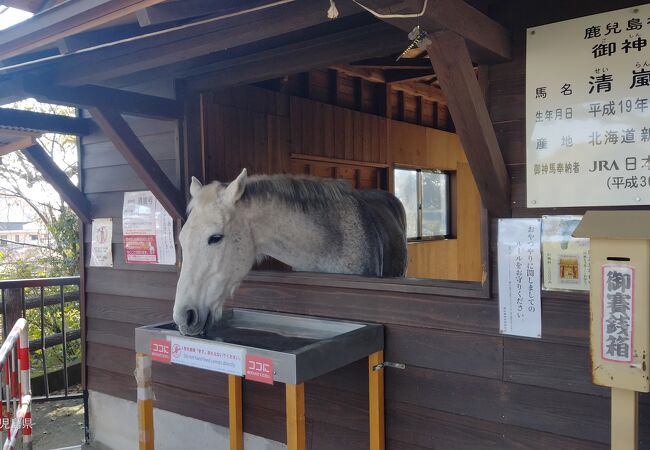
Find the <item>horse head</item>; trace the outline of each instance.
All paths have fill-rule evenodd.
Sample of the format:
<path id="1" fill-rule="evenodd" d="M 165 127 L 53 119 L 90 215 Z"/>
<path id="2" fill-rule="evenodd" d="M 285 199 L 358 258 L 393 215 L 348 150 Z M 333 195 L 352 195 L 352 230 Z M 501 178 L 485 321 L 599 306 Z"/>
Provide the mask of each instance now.
<path id="1" fill-rule="evenodd" d="M 191 200 L 188 208 L 189 216 L 180 233 L 180 238 L 183 260 L 174 303 L 173 318 L 182 334 L 191 335 L 199 334 L 211 323 L 221 318 L 223 304 L 233 293 L 254 263 L 256 255 L 250 226 L 236 206 L 244 191 L 247 175 L 245 168 L 237 179 L 225 187 L 217 182 L 204 186 L 193 176 L 190 188 Z"/>

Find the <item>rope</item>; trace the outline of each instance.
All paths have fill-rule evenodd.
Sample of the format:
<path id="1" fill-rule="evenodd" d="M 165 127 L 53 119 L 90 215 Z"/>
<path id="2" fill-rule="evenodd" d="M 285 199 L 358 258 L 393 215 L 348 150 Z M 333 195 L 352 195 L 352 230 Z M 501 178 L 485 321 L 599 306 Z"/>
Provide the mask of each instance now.
<path id="1" fill-rule="evenodd" d="M 380 14 L 357 1 L 358 0 L 351 0 L 355 3 L 378 18 L 382 19 L 405 18 L 418 18 L 424 15 L 427 7 L 428 0 L 424 0 L 422 9 L 419 13 L 397 14 Z M 331 4 L 334 0 L 330 0 Z"/>

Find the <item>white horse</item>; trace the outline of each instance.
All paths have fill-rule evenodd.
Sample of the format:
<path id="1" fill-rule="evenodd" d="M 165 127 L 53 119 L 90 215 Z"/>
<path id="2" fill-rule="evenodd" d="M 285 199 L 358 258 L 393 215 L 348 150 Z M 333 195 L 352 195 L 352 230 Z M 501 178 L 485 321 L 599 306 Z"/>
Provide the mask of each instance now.
<path id="1" fill-rule="evenodd" d="M 247 177 L 246 169 L 228 186 L 215 182 L 205 186 L 193 177 L 190 190 L 189 216 L 180 234 L 183 262 L 176 292 L 173 317 L 181 333 L 192 335 L 201 333 L 207 325 L 220 319 L 224 302 L 230 297 L 257 260 L 270 256 L 290 266 L 295 270 L 388 277 L 405 276 L 407 256 L 404 207 L 392 194 L 382 191 L 356 191 L 346 181 L 302 176 L 277 175 Z"/>

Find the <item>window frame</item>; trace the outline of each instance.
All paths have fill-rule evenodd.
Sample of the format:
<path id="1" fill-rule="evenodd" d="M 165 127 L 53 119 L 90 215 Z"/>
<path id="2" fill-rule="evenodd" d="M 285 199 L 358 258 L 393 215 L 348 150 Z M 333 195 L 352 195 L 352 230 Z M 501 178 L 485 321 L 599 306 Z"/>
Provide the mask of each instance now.
<path id="1" fill-rule="evenodd" d="M 446 171 L 435 169 L 416 167 L 411 167 L 399 165 L 392 167 L 394 180 L 396 170 L 411 171 L 416 172 L 417 196 L 417 237 L 407 237 L 407 242 L 412 243 L 451 239 L 455 238 L 452 232 L 452 219 L 451 184 L 452 175 L 450 171 Z M 423 181 L 422 173 L 428 173 L 445 175 L 447 179 L 445 197 L 446 195 L 446 234 L 442 235 L 423 236 L 423 209 L 422 205 L 423 199 Z"/>

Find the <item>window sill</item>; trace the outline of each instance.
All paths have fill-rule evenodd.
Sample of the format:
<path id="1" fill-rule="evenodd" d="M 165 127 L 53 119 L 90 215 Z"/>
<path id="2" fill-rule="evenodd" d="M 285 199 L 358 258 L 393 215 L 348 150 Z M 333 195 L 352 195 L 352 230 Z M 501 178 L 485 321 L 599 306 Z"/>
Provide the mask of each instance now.
<path id="1" fill-rule="evenodd" d="M 274 283 L 298 285 L 328 287 L 380 291 L 468 298 L 490 299 L 489 285 L 485 283 L 466 281 L 436 280 L 409 278 L 377 278 L 352 275 L 300 272 L 253 271 L 246 277 L 244 281 L 253 282 Z"/>

